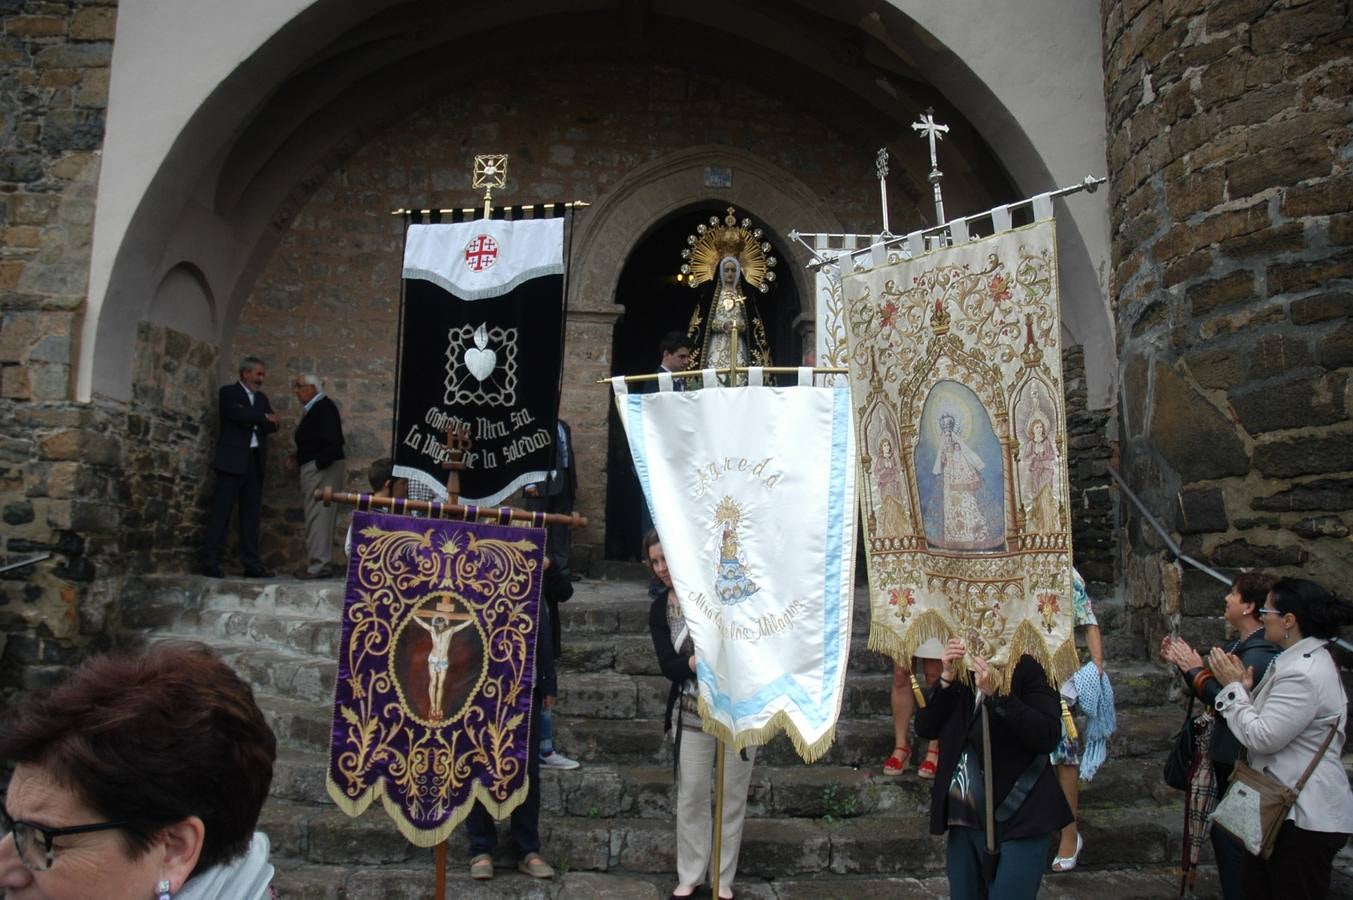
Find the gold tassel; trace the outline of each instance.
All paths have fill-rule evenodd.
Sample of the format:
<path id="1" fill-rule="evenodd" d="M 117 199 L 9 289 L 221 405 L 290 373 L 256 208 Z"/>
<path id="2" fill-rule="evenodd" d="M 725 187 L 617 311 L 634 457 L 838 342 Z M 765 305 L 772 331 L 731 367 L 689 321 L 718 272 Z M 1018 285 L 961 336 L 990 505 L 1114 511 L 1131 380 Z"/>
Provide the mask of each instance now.
<path id="1" fill-rule="evenodd" d="M 1078 733 L 1070 710 L 1064 697 L 1059 697 L 1061 707 L 1062 721 L 1067 737 L 1070 741 L 1074 741 L 1078 739 Z"/>
<path id="2" fill-rule="evenodd" d="M 913 670 L 910 674 L 911 687 L 915 698 L 918 709 L 925 709 L 927 705 L 926 701 L 919 683 Z"/>

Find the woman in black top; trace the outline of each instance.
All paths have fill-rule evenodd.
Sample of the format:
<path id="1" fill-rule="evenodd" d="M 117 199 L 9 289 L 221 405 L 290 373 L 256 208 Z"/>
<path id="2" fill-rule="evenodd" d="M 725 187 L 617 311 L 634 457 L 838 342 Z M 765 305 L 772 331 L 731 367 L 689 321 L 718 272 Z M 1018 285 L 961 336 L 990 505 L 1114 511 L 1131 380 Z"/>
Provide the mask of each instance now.
<path id="1" fill-rule="evenodd" d="M 970 657 L 972 686 L 957 680 L 958 664 L 967 654 L 965 642 L 952 637 L 944 649 L 942 675 L 915 720 L 918 737 L 940 740 L 940 760 L 932 790 L 931 833 L 948 835 L 946 862 L 951 897 L 1025 900 L 1038 894 L 1051 836 L 1074 820 L 1047 756 L 1060 740 L 1060 701 L 1042 666 L 1032 656 L 1022 655 L 1015 665 L 1008 695 L 996 695 L 999 677 L 983 657 Z M 998 859 L 992 881 L 984 873 L 986 807 L 983 771 L 982 707 L 986 708 L 991 730 L 992 782 Z"/>
<path id="2" fill-rule="evenodd" d="M 642 548 L 656 583 L 650 608 L 650 630 L 660 669 L 671 681 L 665 716 L 665 729 L 675 740 L 677 776 L 676 845 L 678 883 L 671 896 L 673 900 L 693 896 L 711 869 L 713 815 L 710 800 L 713 770 L 719 742 L 702 729 L 696 690 L 697 651 L 685 622 L 657 533 L 649 531 Z M 718 862 L 718 896 L 724 900 L 732 899 L 748 793 L 756 748 L 737 753 L 728 744 L 724 748 L 724 774 L 720 858 Z"/>

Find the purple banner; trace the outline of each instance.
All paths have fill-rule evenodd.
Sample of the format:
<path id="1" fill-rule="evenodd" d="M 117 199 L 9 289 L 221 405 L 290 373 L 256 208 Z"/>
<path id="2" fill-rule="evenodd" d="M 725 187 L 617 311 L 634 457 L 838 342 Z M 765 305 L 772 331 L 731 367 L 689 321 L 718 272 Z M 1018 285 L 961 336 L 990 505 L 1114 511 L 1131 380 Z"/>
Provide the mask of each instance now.
<path id="1" fill-rule="evenodd" d="M 498 819 L 506 816 L 526 798 L 529 733 L 545 530 L 357 512 L 353 515 L 353 536 L 340 643 L 327 785 L 330 796 L 350 816 L 360 815 L 378 795 L 404 837 L 418 846 L 432 846 L 446 839 L 478 799 Z"/>

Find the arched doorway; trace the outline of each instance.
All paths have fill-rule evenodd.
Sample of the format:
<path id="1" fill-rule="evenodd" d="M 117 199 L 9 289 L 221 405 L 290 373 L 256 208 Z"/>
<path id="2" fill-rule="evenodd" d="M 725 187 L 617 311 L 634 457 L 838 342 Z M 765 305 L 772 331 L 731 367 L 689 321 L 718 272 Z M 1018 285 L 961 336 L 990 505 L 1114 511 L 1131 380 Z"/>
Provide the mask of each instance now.
<path id="1" fill-rule="evenodd" d="M 615 303 L 625 308 L 612 333 L 612 375 L 653 372 L 659 361 L 658 343 L 668 331 L 686 332 L 695 304 L 708 298 L 710 288 L 707 284 L 693 290 L 678 277 L 685 239 L 712 216 L 722 216 L 728 208 L 727 200 L 711 199 L 694 202 L 667 216 L 639 241 L 625 261 L 616 286 Z M 605 552 L 606 559 L 637 559 L 641 537 L 643 500 L 633 470 L 623 430 L 613 406 L 609 415 Z M 803 348 L 793 326 L 803 307 L 795 279 L 781 276 L 767 293 L 752 298 L 766 325 L 772 360 L 776 365 L 796 365 L 802 358 Z M 763 228 L 776 256 L 784 263 L 788 261 L 786 240 L 757 216 L 757 210 L 737 208 L 738 217 L 747 216 Z"/>

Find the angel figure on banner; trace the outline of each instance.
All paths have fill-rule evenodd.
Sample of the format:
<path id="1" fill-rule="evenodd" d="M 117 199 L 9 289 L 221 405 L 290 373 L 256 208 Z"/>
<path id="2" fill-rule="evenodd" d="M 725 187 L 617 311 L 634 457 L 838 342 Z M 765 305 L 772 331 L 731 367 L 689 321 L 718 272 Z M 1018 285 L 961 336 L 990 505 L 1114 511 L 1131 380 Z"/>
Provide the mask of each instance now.
<path id="1" fill-rule="evenodd" d="M 1032 533 L 1052 533 L 1060 530 L 1059 493 L 1062 460 L 1050 424 L 1055 413 L 1052 403 L 1043 395 L 1046 389 L 1036 380 L 1032 380 L 1025 396 L 1018 401 L 1015 407 L 1015 422 L 1022 442 L 1019 455 L 1022 488 L 1021 495 L 1026 521 L 1025 530 Z"/>
<path id="2" fill-rule="evenodd" d="M 882 532 L 886 535 L 892 537 L 900 536 L 906 523 L 906 517 L 903 505 L 903 474 L 891 437 L 884 436 L 879 440 L 873 462 L 873 468 L 878 489 L 880 513 L 878 523 Z"/>
<path id="3" fill-rule="evenodd" d="M 681 271 L 690 287 L 695 288 L 707 282 L 714 282 L 708 303 L 697 305 L 689 324 L 688 335 L 693 341 L 690 368 L 725 368 L 735 364 L 740 367 L 771 365 L 764 322 L 743 290 L 743 282 L 765 294 L 775 279 L 776 258 L 770 254 L 771 244 L 762 239 L 763 229 L 753 228 L 750 218 L 737 219 L 734 208 L 730 206 L 722 220 L 715 216 L 688 237 Z M 733 344 L 735 332 L 737 345 L 734 355 Z"/>

